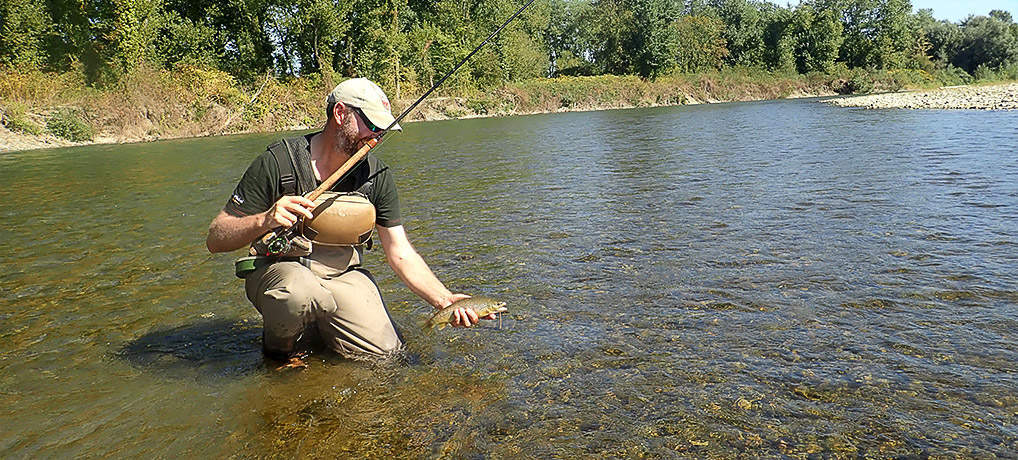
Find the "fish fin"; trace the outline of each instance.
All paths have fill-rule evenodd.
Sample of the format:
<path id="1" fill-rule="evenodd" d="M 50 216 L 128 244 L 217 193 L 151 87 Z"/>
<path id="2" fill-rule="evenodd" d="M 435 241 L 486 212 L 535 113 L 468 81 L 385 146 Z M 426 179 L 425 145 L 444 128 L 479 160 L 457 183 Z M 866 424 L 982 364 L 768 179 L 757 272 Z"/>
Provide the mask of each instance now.
<path id="1" fill-rule="evenodd" d="M 441 324 L 436 327 L 440 330 L 444 329 L 446 326 L 446 324 L 444 323 Z"/>

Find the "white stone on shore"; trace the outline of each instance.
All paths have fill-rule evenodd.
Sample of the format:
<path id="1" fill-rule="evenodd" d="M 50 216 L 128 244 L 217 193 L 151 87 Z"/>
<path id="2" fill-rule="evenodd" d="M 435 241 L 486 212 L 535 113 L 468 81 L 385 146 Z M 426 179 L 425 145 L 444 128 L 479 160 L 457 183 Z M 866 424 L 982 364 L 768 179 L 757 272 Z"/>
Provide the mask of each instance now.
<path id="1" fill-rule="evenodd" d="M 1018 110 L 1018 82 L 998 85 L 947 87 L 936 90 L 928 91 L 902 92 L 840 98 L 824 100 L 823 102 L 844 107 L 860 107 L 874 109 L 896 108 L 917 109 L 958 109 L 981 110 Z"/>

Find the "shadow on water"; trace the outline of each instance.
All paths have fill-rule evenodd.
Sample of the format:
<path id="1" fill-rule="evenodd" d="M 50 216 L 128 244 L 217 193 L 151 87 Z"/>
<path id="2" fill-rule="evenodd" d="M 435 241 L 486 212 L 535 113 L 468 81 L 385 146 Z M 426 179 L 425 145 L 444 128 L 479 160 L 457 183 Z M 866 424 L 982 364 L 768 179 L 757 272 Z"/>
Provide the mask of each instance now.
<path id="1" fill-rule="evenodd" d="M 137 367 L 173 377 L 192 378 L 200 376 L 211 378 L 245 375 L 275 363 L 263 356 L 261 349 L 261 325 L 253 321 L 237 320 L 210 320 L 193 324 L 150 332 L 126 344 L 117 352 L 117 356 Z"/>

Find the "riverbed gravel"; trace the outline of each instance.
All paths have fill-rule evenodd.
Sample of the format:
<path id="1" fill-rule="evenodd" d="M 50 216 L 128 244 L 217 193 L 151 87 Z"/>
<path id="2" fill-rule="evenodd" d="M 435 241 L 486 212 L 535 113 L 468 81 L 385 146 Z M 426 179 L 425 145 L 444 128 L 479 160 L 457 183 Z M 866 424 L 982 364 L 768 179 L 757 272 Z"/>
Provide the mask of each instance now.
<path id="1" fill-rule="evenodd" d="M 910 109 L 951 109 L 974 110 L 1018 110 L 1018 83 L 996 85 L 946 87 L 935 90 L 902 92 L 848 97 L 824 100 L 824 102 L 844 107 L 860 107 L 874 109 L 901 108 Z"/>

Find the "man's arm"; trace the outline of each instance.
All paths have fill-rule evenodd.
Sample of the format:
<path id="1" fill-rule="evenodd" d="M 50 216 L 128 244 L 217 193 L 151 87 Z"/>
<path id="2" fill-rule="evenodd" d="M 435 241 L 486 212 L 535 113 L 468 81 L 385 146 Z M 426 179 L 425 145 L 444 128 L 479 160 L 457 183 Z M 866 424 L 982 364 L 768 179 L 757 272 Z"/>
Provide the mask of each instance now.
<path id="1" fill-rule="evenodd" d="M 437 309 L 446 307 L 458 300 L 469 298 L 469 295 L 451 293 L 434 274 L 423 259 L 416 251 L 408 240 L 404 227 L 400 225 L 392 227 L 375 226 L 389 265 L 405 284 L 417 295 Z M 455 310 L 452 326 L 470 326 L 479 320 L 474 310 L 464 309 Z"/>
<path id="2" fill-rule="evenodd" d="M 313 202 L 301 196 L 284 196 L 265 212 L 251 215 L 238 217 L 222 211 L 214 218 L 210 225 L 206 242 L 207 249 L 212 253 L 232 251 L 247 245 L 263 234 L 275 228 L 292 226 L 297 220 L 299 215 L 309 219 L 313 217 L 312 211 L 315 207 Z"/>

